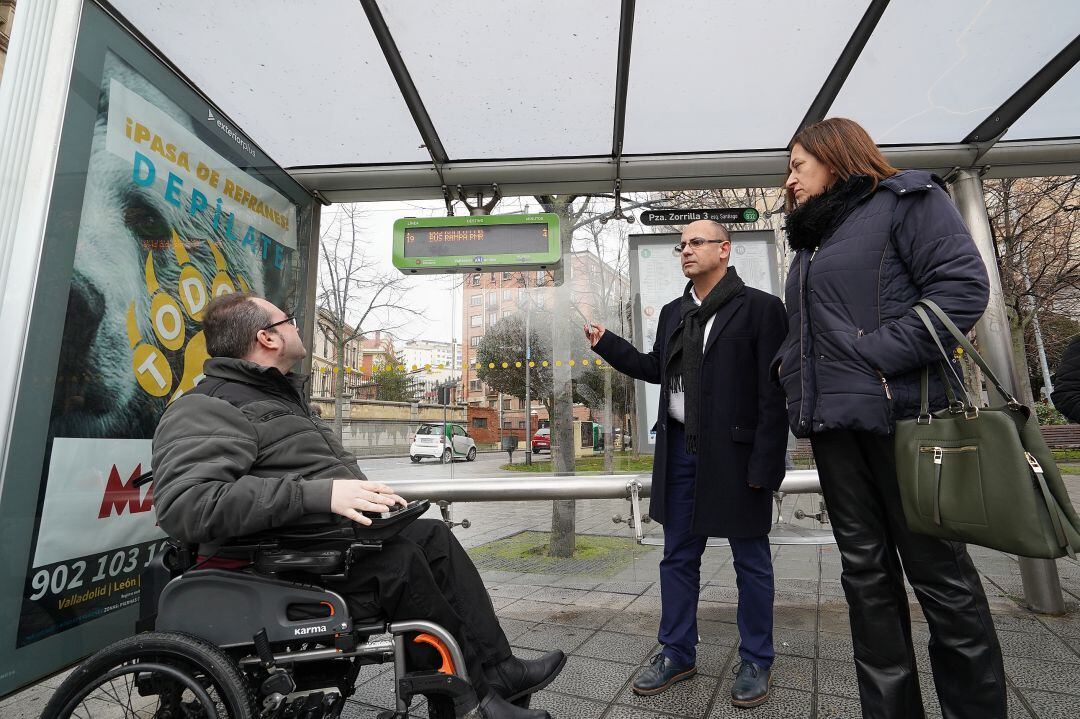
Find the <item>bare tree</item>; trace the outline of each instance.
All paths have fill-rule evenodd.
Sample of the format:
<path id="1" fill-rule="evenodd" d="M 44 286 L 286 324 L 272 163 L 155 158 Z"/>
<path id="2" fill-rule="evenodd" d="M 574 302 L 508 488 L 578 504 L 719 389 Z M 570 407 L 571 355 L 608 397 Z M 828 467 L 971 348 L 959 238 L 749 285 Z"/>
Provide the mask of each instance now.
<path id="1" fill-rule="evenodd" d="M 363 213 L 355 204 L 338 205 L 321 235 L 317 320 L 323 332 L 331 341 L 336 370 L 333 377 L 333 395 L 335 399 L 333 427 L 340 438 L 342 431 L 342 406 L 345 393 L 345 347 L 373 330 L 390 331 L 400 328 L 411 318 L 420 314 L 405 300 L 409 282 L 405 276 L 384 269 L 369 255 L 370 244 L 364 236 Z"/>
<path id="2" fill-rule="evenodd" d="M 1076 318 L 1080 313 L 1080 176 L 1065 177 L 1011 178 L 988 181 L 985 186 L 986 205 L 996 248 L 1003 292 L 1010 319 L 1016 361 L 1023 386 L 1020 391 L 1030 403 L 1034 398 L 1031 368 L 1043 367 L 1034 384 L 1043 384 L 1043 377 L 1056 362 L 1056 356 L 1074 330 L 1075 325 L 1060 318 Z"/>
<path id="3" fill-rule="evenodd" d="M 629 247 L 627 226 L 621 222 L 610 224 L 604 223 L 601 218 L 594 218 L 582 224 L 580 241 L 596 259 L 595 271 L 587 283 L 588 294 L 584 302 L 575 303 L 575 310 L 583 321 L 598 321 L 608 327 L 613 327 L 625 313 L 624 309 L 629 300 Z M 622 374 L 613 379 L 611 368 L 602 369 L 603 377 L 601 404 L 604 430 L 604 472 L 609 473 L 614 472 L 613 401 L 613 382 L 627 384 L 628 378 Z M 581 310 L 581 305 L 587 303 L 590 316 L 586 317 Z M 630 396 L 624 389 L 622 396 Z"/>

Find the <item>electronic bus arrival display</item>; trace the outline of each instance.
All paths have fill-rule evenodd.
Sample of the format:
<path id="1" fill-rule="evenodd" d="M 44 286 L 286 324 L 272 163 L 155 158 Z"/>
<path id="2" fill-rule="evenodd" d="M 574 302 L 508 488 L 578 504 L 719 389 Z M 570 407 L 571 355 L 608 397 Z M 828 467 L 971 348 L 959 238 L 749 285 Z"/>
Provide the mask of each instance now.
<path id="1" fill-rule="evenodd" d="M 537 214 L 426 218 L 403 218 L 394 222 L 393 261 L 395 267 L 405 274 L 446 273 L 528 268 L 551 269 L 561 262 L 561 251 L 559 217 L 552 213 Z"/>

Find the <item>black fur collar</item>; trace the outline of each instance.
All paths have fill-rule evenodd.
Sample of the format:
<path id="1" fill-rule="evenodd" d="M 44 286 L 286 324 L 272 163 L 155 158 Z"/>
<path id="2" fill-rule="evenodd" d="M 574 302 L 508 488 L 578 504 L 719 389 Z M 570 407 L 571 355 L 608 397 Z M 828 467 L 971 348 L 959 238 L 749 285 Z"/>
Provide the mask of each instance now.
<path id="1" fill-rule="evenodd" d="M 819 246 L 823 238 L 839 225 L 863 198 L 871 192 L 872 184 L 871 178 L 864 175 L 853 175 L 845 180 L 839 180 L 823 193 L 807 200 L 786 216 L 786 228 L 789 246 L 794 250 L 815 249 Z"/>

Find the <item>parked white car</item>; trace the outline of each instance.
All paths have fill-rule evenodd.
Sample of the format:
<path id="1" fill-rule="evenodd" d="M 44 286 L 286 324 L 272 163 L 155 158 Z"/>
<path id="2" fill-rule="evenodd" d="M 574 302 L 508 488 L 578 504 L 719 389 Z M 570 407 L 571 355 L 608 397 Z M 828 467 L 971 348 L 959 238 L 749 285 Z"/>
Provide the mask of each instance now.
<path id="1" fill-rule="evenodd" d="M 421 424 L 413 438 L 410 449 L 410 459 L 416 464 L 426 457 L 437 459 L 447 464 L 456 458 L 463 458 L 470 462 L 476 459 L 476 444 L 462 425 L 451 423 L 431 422 Z"/>

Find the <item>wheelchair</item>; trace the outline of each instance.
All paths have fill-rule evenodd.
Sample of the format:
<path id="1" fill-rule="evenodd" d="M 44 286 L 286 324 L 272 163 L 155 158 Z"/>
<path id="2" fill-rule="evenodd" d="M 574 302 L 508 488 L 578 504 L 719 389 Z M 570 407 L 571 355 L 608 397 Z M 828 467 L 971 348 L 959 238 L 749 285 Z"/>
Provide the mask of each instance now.
<path id="1" fill-rule="evenodd" d="M 394 520 L 359 531 L 338 525 L 290 528 L 269 536 L 247 537 L 229 544 L 230 551 L 248 551 L 253 563 L 242 571 L 200 568 L 192 548 L 172 540 L 143 573 L 137 634 L 104 648 L 77 667 L 55 693 L 42 714 L 43 719 L 66 719 L 70 717 L 152 717 L 156 719 L 332 719 L 340 716 L 363 666 L 392 662 L 395 709 L 378 713 L 378 719 L 404 719 L 415 697 L 425 696 L 430 719 L 481 718 L 460 646 L 446 630 L 430 621 L 388 621 L 384 616 L 351 616 L 344 597 L 314 583 L 344 577 L 349 568 L 427 510 L 427 501 L 413 503 Z M 439 668 L 410 668 L 405 656 L 410 642 L 431 647 Z"/>

